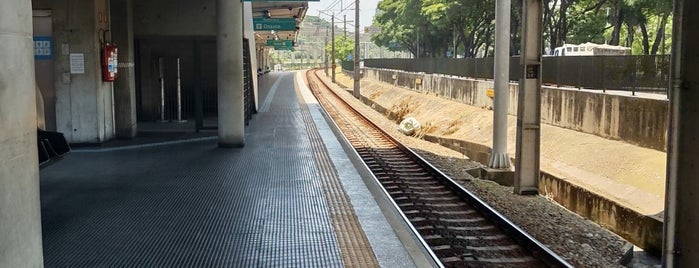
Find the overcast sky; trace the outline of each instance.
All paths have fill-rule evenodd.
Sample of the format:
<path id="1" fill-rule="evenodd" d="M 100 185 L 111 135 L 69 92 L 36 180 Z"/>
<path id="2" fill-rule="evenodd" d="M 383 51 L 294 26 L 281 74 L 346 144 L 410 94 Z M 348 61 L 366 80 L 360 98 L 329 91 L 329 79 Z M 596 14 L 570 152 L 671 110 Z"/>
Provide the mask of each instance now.
<path id="1" fill-rule="evenodd" d="M 347 21 L 354 21 L 354 4 L 353 0 L 322 0 L 318 2 L 309 1 L 309 9 L 306 15 L 319 16 L 319 10 L 327 10 L 332 7 L 332 10 L 325 12 L 330 13 L 334 12 L 337 17 L 336 21 L 342 22 L 343 14 L 347 14 Z M 360 0 L 360 31 L 363 31 L 363 28 L 371 25 L 379 0 Z M 321 14 L 321 17 L 329 21 L 330 21 L 330 15 Z M 341 1 L 345 8 L 349 8 L 352 10 L 346 10 L 342 12 L 340 3 Z M 342 28 L 342 23 L 338 23 L 337 26 Z M 349 24 L 347 28 L 350 28 Z"/>

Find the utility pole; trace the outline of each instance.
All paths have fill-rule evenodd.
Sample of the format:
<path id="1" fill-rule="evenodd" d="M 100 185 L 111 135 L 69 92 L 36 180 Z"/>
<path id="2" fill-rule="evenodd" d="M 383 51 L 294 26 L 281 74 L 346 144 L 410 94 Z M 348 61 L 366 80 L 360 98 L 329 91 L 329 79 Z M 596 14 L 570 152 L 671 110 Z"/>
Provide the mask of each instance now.
<path id="1" fill-rule="evenodd" d="M 332 82 L 335 83 L 336 81 L 336 75 L 335 71 L 336 67 L 335 56 L 335 36 L 334 17 L 334 12 L 331 17 L 331 23 L 332 31 L 331 29 L 332 34 L 331 47 L 331 58 L 332 78 Z"/>
<path id="2" fill-rule="evenodd" d="M 359 0 L 355 0 L 355 22 L 354 20 L 355 27 L 355 31 L 354 54 L 354 94 L 355 98 L 359 99 L 361 98 L 360 89 L 360 83 L 359 48 Z"/>
<path id="3" fill-rule="evenodd" d="M 329 32 L 327 26 L 326 28 L 326 32 L 324 41 L 324 45 L 322 50 L 323 54 L 324 66 L 326 78 L 327 77 L 329 76 L 328 67 L 328 54 L 327 56 L 328 34 Z"/>
<path id="4" fill-rule="evenodd" d="M 453 58 L 457 58 L 457 53 L 458 43 L 456 31 L 456 27 L 454 27 L 453 32 Z M 509 23 L 508 26 L 509 28 Z M 497 33 L 497 28 L 496 31 Z M 509 18 L 509 16 L 507 17 Z M 507 20 L 509 21 L 509 19 Z"/>
<path id="5" fill-rule="evenodd" d="M 420 57 L 420 39 L 419 30 L 420 29 L 416 30 L 417 40 L 417 48 L 416 59 L 419 59 Z"/>
<path id="6" fill-rule="evenodd" d="M 496 15 L 494 73 L 494 101 L 493 106 L 494 114 L 493 145 L 488 166 L 494 169 L 510 169 L 510 161 L 507 149 L 507 140 L 509 89 L 509 48 L 510 20 L 511 0 L 496 0 Z"/>
<path id="7" fill-rule="evenodd" d="M 518 96 L 517 130 L 516 143 L 516 165 L 514 184 L 514 194 L 538 194 L 538 181 L 540 173 L 540 132 L 541 118 L 540 114 L 541 94 L 542 27 L 543 0 L 523 0 L 522 27 L 522 55 L 520 59 L 522 71 Z"/>

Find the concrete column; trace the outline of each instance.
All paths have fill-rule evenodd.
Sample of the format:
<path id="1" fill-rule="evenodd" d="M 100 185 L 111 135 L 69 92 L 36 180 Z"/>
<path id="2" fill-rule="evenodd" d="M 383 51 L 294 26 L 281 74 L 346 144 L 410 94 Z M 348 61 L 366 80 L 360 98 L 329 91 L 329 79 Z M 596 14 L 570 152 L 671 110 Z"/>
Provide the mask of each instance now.
<path id="1" fill-rule="evenodd" d="M 19 0 L 2 0 L 0 4 L 0 44 L 4 47 L 0 51 L 0 57 L 3 61 L 12 64 L 4 64 L 0 71 L 0 267 L 43 267 L 39 190 L 38 153 L 36 137 L 37 123 L 36 100 L 32 32 L 32 10 L 31 1 Z"/>
<path id="2" fill-rule="evenodd" d="M 252 14 L 252 2 L 244 2 L 244 8 L 243 12 L 244 16 L 244 33 L 245 37 L 249 40 L 248 44 L 248 48 L 250 52 L 251 66 L 254 97 L 254 103 L 255 109 L 259 109 L 258 97 L 259 93 L 258 87 L 257 70 L 258 68 L 257 53 L 255 41 L 255 34 L 253 25 Z"/>
<path id="3" fill-rule="evenodd" d="M 244 146 L 244 101 L 243 78 L 243 25 L 242 16 L 243 6 L 242 2 L 235 0 L 217 0 L 217 23 L 218 29 L 217 40 L 218 114 L 218 123 L 219 147 L 240 147 Z"/>
<path id="4" fill-rule="evenodd" d="M 509 99 L 509 72 L 510 20 L 511 0 L 496 0 L 495 56 L 494 77 L 494 102 L 493 106 L 494 112 L 493 149 L 490 157 L 488 167 L 498 169 L 510 169 L 510 160 L 507 151 L 507 135 Z"/>
<path id="5" fill-rule="evenodd" d="M 663 267 L 699 267 L 699 234 L 696 229 L 699 218 L 699 211 L 695 208 L 699 200 L 699 180 L 697 176 L 699 169 L 697 162 L 699 158 L 699 107 L 699 55 L 695 52 L 699 45 L 699 38 L 694 33 L 694 29 L 699 28 L 699 18 L 694 13 L 699 7 L 699 2 L 687 0 L 675 0 L 673 31 L 671 77 L 671 89 L 669 93 L 670 114 L 668 138 L 667 165 L 666 204 L 664 219 Z"/>
<path id="6" fill-rule="evenodd" d="M 118 46 L 118 76 L 114 83 L 115 121 L 115 130 L 117 138 L 132 138 L 136 136 L 137 132 L 136 104 L 135 83 L 134 51 L 132 11 L 132 0 L 111 0 L 110 5 L 112 37 Z"/>
<path id="7" fill-rule="evenodd" d="M 518 97 L 518 112 L 516 142 L 516 165 L 514 184 L 514 192 L 518 194 L 538 194 L 538 181 L 540 173 L 540 128 L 541 122 L 540 117 L 541 90 L 542 24 L 542 15 L 543 5 L 542 0 L 523 0 L 522 53 L 521 60 L 522 74 Z"/>

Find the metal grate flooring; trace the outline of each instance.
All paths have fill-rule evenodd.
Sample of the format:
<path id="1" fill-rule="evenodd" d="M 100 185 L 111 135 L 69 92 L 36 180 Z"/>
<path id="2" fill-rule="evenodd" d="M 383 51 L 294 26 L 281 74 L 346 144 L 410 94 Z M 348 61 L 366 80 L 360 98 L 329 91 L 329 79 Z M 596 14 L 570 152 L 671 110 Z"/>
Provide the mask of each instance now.
<path id="1" fill-rule="evenodd" d="M 343 263 L 331 220 L 308 132 L 293 91 L 293 84 L 286 78 L 280 85 L 269 111 L 256 115 L 246 131 L 246 147 L 239 149 L 218 149 L 214 140 L 111 152 L 73 153 L 61 161 L 41 170 L 41 193 L 45 267 L 342 267 Z"/>

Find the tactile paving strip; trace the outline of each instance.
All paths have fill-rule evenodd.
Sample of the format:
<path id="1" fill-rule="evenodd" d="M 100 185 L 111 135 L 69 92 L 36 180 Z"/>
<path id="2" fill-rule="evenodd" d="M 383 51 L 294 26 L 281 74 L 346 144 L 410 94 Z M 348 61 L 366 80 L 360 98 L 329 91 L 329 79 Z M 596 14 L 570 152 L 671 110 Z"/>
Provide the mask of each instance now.
<path id="1" fill-rule="evenodd" d="M 301 107 L 301 113 L 310 138 L 311 146 L 314 152 L 314 156 L 322 182 L 326 201 L 338 241 L 343 263 L 345 267 L 380 267 L 368 240 L 359 222 L 349 198 L 343 188 L 339 177 L 320 135 L 306 106 L 297 87 L 296 94 Z"/>

